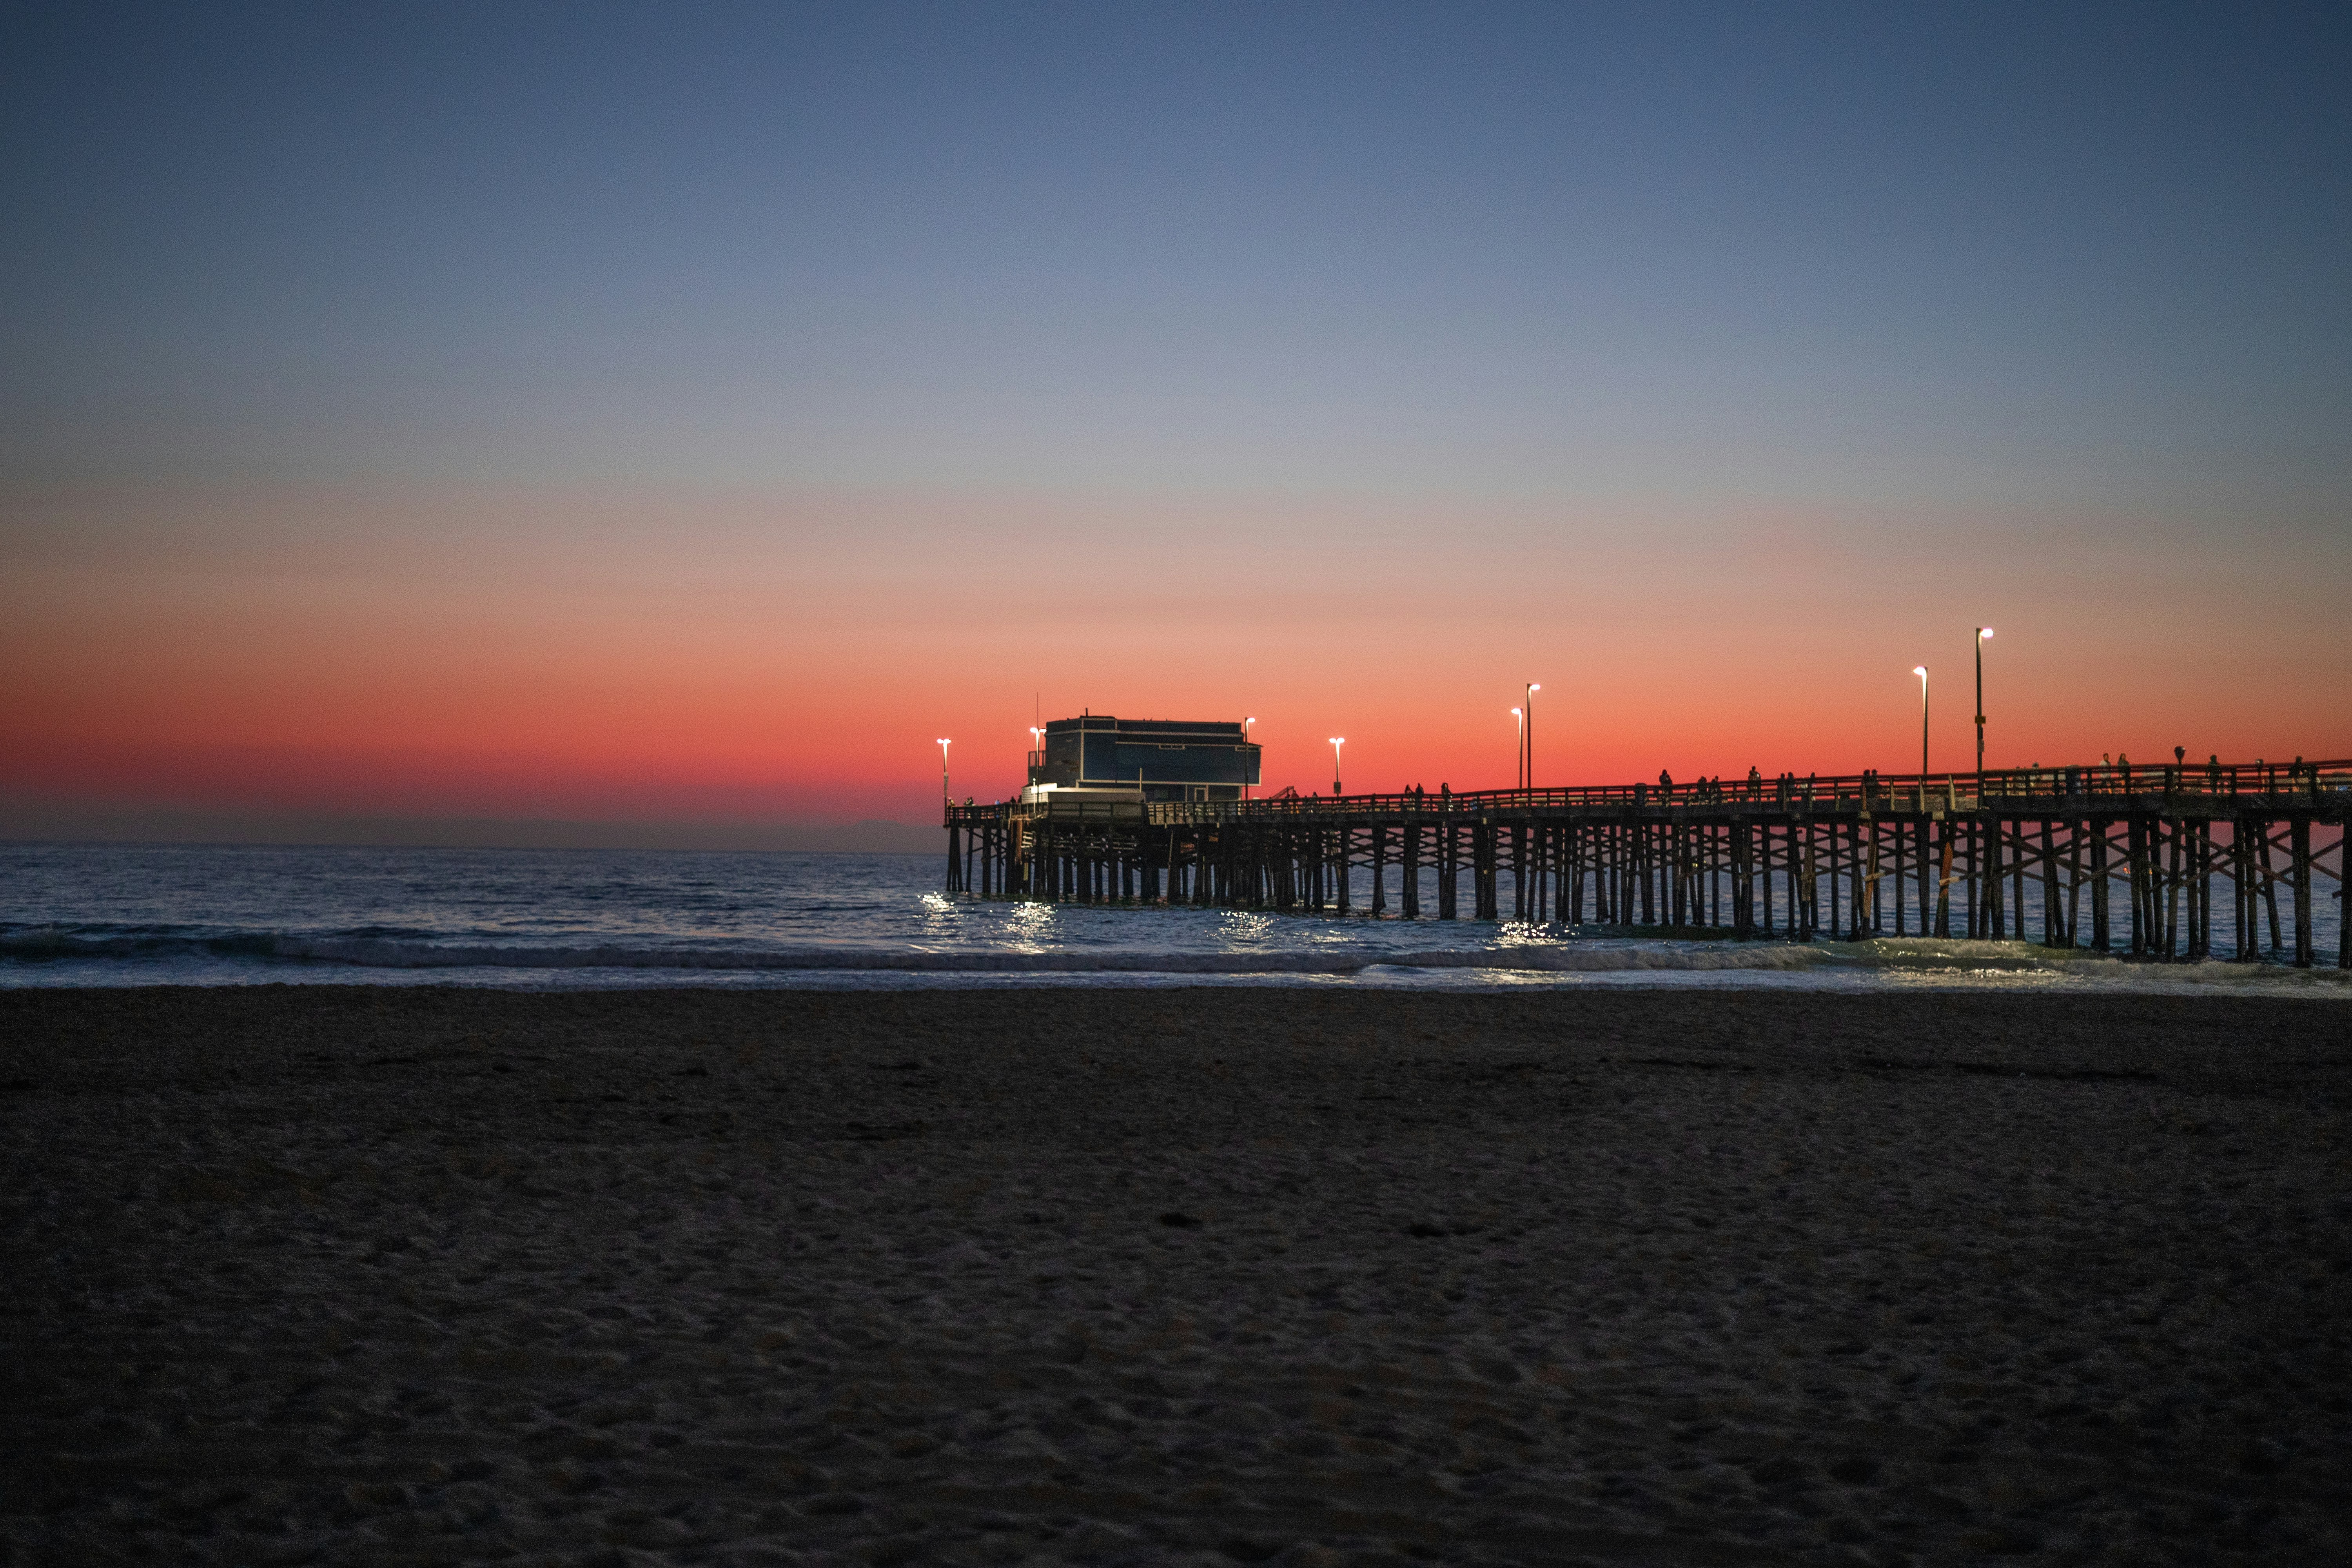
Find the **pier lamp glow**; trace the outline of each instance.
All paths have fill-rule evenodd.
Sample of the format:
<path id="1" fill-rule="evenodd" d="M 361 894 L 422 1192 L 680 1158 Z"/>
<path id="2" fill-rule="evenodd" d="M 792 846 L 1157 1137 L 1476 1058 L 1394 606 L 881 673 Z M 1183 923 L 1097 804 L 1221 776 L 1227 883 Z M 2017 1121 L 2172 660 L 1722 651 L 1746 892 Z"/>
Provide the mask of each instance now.
<path id="1" fill-rule="evenodd" d="M 1921 787 L 1924 792 L 1928 767 L 1928 723 L 1929 703 L 1928 696 L 1929 674 L 1927 668 L 1923 665 L 1915 668 L 1913 673 L 1920 679 L 1922 690 L 1922 745 L 1920 776 Z"/>
<path id="2" fill-rule="evenodd" d="M 948 751 L 951 741 L 942 737 L 937 743 L 941 747 L 942 765 L 942 782 L 943 800 L 951 801 L 949 783 Z"/>
<path id="3" fill-rule="evenodd" d="M 1526 711 L 1523 721 L 1523 742 L 1522 746 L 1524 772 L 1523 787 L 1531 790 L 1533 778 L 1532 694 L 1541 689 L 1539 683 L 1525 683 L 1523 700 L 1526 705 Z"/>
<path id="4" fill-rule="evenodd" d="M 1330 742 L 1334 748 L 1334 796 L 1343 794 L 1340 777 L 1340 749 L 1344 744 L 1344 737 L 1331 737 Z"/>
<path id="5" fill-rule="evenodd" d="M 1974 721 L 1977 736 L 1976 769 L 1980 795 L 1984 770 L 1984 735 L 1986 721 L 1982 691 L 1982 644 L 1994 636 L 1992 628 L 1979 626 L 1974 645 L 1976 697 Z"/>

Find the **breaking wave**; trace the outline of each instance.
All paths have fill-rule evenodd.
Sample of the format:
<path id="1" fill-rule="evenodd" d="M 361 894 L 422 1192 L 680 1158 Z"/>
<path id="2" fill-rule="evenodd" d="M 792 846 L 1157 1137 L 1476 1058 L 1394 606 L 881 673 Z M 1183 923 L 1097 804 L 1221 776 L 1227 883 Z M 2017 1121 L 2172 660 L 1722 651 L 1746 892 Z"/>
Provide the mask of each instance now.
<path id="1" fill-rule="evenodd" d="M 1800 970 L 1831 959 L 1826 951 L 1776 944 L 1521 945 L 1497 949 L 1402 951 L 1364 948 L 1198 952 L 1136 950 L 939 951 L 814 948 L 777 949 L 615 944 L 570 946 L 469 943 L 374 938 L 245 934 L 220 938 L 133 934 L 96 936 L 37 931 L 0 936 L 0 959 L 37 962 L 123 960 L 167 961 L 185 956 L 386 969 L 791 971 L 1019 973 L 1348 974 L 1376 968 L 1579 972 Z"/>
<path id="2" fill-rule="evenodd" d="M 2096 982 L 2162 981 L 2173 984 L 2218 985 L 2291 983 L 2352 987 L 2352 972 L 2324 966 L 2300 971 L 2275 961 L 2237 961 L 2213 957 L 2193 960 L 2168 960 L 2100 952 L 2090 949 L 2057 949 L 2029 942 L 1945 938 L 1880 938 L 1858 942 L 1820 943 L 1826 963 L 1856 965 L 1929 978 L 1938 974 L 2040 974 Z"/>
<path id="3" fill-rule="evenodd" d="M 2352 975 L 2328 968 L 2296 972 L 2273 963 L 2165 963 L 2019 942 L 1910 937 L 1811 943 L 1583 937 L 1475 948 L 1401 949 L 1370 944 L 1208 951 L 1122 948 L 940 950 L 877 947 L 684 945 L 672 942 L 506 943 L 374 934 L 236 933 L 201 935 L 136 930 L 97 932 L 22 928 L 0 934 L 0 962 L 24 964 L 142 963 L 164 968 L 208 961 L 254 971 L 348 968 L 360 971 L 637 972 L 646 974 L 830 974 L 906 975 L 1350 976 L 1374 972 L 1548 975 L 1817 976 L 1878 974 L 1889 982 L 1930 984 L 2076 981 L 2136 987 L 2297 984 L 2352 994 Z"/>

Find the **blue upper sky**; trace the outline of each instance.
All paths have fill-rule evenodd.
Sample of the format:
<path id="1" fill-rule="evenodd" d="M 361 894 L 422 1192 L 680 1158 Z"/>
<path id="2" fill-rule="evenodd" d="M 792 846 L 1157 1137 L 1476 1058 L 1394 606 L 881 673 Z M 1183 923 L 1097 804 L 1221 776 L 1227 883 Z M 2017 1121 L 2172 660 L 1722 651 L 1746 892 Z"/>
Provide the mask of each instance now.
<path id="1" fill-rule="evenodd" d="M 2274 526 L 2341 525 L 2352 468 L 2352 13 L 2340 5 L 1625 6 L 123 5 L 16 5 L 0 32 L 0 461 L 16 485 L 91 479 L 395 479 L 1499 495 L 1897 496 L 1927 501 L 2247 509 Z"/>

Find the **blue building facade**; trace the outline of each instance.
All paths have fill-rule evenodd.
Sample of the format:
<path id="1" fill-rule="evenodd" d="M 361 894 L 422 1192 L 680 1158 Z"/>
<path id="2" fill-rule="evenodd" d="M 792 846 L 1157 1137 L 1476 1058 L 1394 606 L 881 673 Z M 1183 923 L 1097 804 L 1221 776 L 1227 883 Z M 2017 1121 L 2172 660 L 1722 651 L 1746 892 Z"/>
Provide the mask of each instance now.
<path id="1" fill-rule="evenodd" d="M 1239 800 L 1260 778 L 1259 748 L 1248 739 L 1244 723 L 1131 720 L 1089 715 L 1047 722 L 1041 750 L 1031 756 L 1030 798 L 1067 792 L 1150 801 Z"/>

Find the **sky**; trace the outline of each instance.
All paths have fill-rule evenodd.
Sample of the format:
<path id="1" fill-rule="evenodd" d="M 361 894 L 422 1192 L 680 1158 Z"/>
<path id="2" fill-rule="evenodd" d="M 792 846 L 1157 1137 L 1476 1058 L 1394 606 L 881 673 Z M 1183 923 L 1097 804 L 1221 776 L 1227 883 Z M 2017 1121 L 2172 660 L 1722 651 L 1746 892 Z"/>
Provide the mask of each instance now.
<path id="1" fill-rule="evenodd" d="M 1924 661 L 1936 770 L 1973 766 L 1970 646 L 1984 624 L 1988 763 L 2352 753 L 2352 14 L 2326 5 L 12 5 L 0 29 L 0 807 L 257 817 L 632 823 L 656 829 L 937 821 L 942 735 L 957 798 L 1013 793 L 1038 717 L 1256 718 L 1268 786 L 1329 789 L 1329 736 L 1345 735 L 1349 789 L 1507 785 L 1523 684 L 1535 698 L 1538 783 L 1917 767 Z"/>

